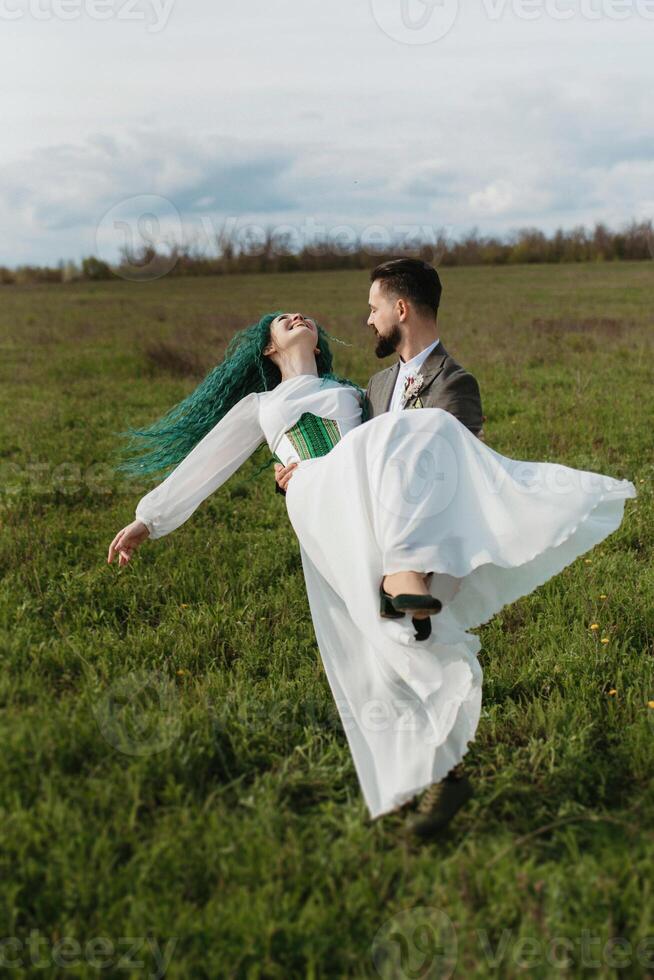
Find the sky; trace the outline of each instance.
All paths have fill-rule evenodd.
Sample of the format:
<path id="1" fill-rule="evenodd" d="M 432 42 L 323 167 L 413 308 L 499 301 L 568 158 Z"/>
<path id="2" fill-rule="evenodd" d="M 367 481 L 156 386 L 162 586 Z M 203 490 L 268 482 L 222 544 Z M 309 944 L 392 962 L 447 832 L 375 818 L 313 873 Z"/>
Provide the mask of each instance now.
<path id="1" fill-rule="evenodd" d="M 422 0 L 18 0 L 0 0 L 0 183 L 0 265 L 51 264 L 95 254 L 112 262 L 123 245 L 176 239 L 205 249 L 225 228 L 243 236 L 255 228 L 274 228 L 299 245 L 321 235 L 335 241 L 434 238 L 440 232 L 455 238 L 469 231 L 506 234 L 528 225 L 546 231 L 602 221 L 613 227 L 654 217 L 654 121 L 652 108 L 654 0 L 464 0 Z"/>

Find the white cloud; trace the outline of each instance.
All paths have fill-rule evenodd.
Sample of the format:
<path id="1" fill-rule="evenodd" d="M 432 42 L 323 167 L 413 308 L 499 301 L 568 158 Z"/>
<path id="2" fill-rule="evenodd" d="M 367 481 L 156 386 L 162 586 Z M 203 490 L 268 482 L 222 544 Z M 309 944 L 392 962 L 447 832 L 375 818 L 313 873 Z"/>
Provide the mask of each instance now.
<path id="1" fill-rule="evenodd" d="M 177 0 L 165 29 L 153 35 L 139 22 L 38 22 L 27 19 L 3 24 L 0 57 L 3 138 L 0 161 L 1 264 L 76 258 L 91 251 L 97 220 L 123 198 L 153 193 L 169 198 L 189 225 L 203 216 L 219 222 L 227 214 L 268 221 L 374 224 L 428 223 L 460 233 L 475 225 L 484 233 L 508 230 L 522 224 L 552 228 L 602 220 L 616 224 L 651 215 L 654 156 L 650 101 L 654 23 L 642 20 L 612 21 L 488 19 L 481 4 L 465 6 L 449 35 L 434 45 L 414 46 L 395 43 L 376 25 L 369 4 L 335 0 L 329 5 L 313 0 L 255 0 L 239 5 L 196 0 Z"/>
<path id="2" fill-rule="evenodd" d="M 469 195 L 468 201 L 470 208 L 479 212 L 481 217 L 488 215 L 498 215 L 509 212 L 514 202 L 514 194 L 510 185 L 507 181 L 499 181 Z"/>

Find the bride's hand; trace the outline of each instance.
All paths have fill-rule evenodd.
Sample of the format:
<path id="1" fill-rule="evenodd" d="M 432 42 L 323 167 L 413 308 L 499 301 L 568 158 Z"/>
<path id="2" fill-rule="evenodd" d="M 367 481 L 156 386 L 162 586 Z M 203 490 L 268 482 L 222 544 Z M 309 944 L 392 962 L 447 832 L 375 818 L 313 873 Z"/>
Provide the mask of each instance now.
<path id="1" fill-rule="evenodd" d="M 275 476 L 277 484 L 281 490 L 285 491 L 286 490 L 294 470 L 298 464 L 296 463 L 291 463 L 290 465 L 285 467 L 280 464 L 275 464 Z"/>
<path id="2" fill-rule="evenodd" d="M 107 562 L 111 563 L 117 553 L 119 556 L 119 567 L 121 567 L 129 562 L 134 552 L 149 536 L 149 530 L 141 521 L 136 520 L 119 531 L 109 546 Z"/>

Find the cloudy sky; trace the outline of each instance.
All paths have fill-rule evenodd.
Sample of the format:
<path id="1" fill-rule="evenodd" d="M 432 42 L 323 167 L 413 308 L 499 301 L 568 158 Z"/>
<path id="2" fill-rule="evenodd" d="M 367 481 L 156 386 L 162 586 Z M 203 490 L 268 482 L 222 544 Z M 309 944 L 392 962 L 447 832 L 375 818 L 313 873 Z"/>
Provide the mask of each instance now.
<path id="1" fill-rule="evenodd" d="M 2 116 L 0 151 L 0 264 L 43 263 L 117 251 L 129 236 L 138 245 L 139 218 L 203 246 L 224 227 L 287 226 L 298 242 L 323 229 L 330 235 L 398 233 L 424 228 L 426 238 L 440 228 L 455 236 L 475 227 L 482 233 L 505 232 L 530 224 L 548 230 L 602 220 L 613 226 L 654 216 L 654 131 L 652 105 L 654 0 L 464 0 L 412 0 L 0 0 L 0 81 Z"/>

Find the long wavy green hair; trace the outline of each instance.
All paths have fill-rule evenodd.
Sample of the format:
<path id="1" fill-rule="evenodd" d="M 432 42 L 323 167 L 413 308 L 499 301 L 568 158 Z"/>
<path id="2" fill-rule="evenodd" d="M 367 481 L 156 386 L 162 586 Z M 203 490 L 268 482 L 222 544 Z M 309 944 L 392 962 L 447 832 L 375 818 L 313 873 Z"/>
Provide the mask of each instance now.
<path id="1" fill-rule="evenodd" d="M 223 360 L 215 366 L 192 392 L 157 421 L 143 429 L 129 428 L 115 434 L 131 440 L 123 451 L 129 455 L 114 467 L 128 475 L 141 476 L 176 467 L 227 412 L 248 394 L 271 390 L 281 382 L 281 371 L 263 351 L 271 339 L 271 324 L 283 311 L 263 315 L 259 322 L 237 332 L 228 344 Z M 332 355 L 328 340 L 331 336 L 317 324 L 319 353 L 315 357 L 319 377 L 352 386 L 363 396 L 364 390 L 356 383 L 332 373 Z M 363 398 L 363 422 L 368 418 L 367 401 Z M 275 459 L 271 457 L 257 473 L 268 467 Z"/>

